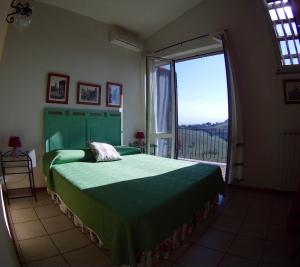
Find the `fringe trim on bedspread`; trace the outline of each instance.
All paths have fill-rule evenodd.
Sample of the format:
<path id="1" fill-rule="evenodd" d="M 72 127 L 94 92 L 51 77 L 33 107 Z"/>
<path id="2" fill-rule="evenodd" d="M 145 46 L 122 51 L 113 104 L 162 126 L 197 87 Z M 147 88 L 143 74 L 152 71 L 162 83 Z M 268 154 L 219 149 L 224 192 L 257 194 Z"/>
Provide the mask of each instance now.
<path id="1" fill-rule="evenodd" d="M 188 236 L 190 236 L 199 224 L 204 221 L 213 210 L 215 210 L 218 199 L 218 195 L 216 195 L 194 214 L 190 221 L 184 224 L 178 228 L 173 232 L 173 235 L 158 244 L 153 250 L 145 252 L 141 252 L 137 253 L 136 257 L 137 267 L 149 267 L 157 262 L 161 259 L 168 259 L 173 251 L 178 249 L 181 246 Z M 75 226 L 80 227 L 82 232 L 88 234 L 91 241 L 97 242 L 100 248 L 103 248 L 103 243 L 99 237 L 92 229 L 85 225 L 75 213 L 70 209 L 66 205 L 59 196 L 59 195 L 52 191 L 48 189 L 47 190 L 50 195 L 52 199 L 59 207 L 62 212 L 67 215 L 68 218 L 72 220 Z M 122 267 L 130 267 L 127 265 L 122 265 Z"/>

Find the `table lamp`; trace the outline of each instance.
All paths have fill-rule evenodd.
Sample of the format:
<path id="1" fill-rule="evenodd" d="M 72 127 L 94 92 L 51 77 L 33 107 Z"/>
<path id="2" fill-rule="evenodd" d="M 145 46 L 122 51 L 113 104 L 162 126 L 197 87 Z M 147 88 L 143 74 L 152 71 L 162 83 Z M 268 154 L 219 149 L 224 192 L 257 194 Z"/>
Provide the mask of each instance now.
<path id="1" fill-rule="evenodd" d="M 142 141 L 145 137 L 144 132 L 138 132 L 135 134 L 135 138 L 139 140 L 139 145 L 142 145 Z"/>
<path id="2" fill-rule="evenodd" d="M 17 155 L 17 148 L 20 147 L 21 147 L 21 142 L 20 137 L 16 136 L 10 136 L 8 146 L 13 148 L 12 153 L 12 157 L 14 157 L 14 159 Z"/>

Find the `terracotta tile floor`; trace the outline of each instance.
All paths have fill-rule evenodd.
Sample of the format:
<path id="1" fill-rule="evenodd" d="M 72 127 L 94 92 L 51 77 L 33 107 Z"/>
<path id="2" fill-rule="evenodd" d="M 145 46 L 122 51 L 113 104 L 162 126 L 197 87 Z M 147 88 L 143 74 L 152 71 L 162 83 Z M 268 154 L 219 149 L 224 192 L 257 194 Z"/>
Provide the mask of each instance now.
<path id="1" fill-rule="evenodd" d="M 187 239 L 180 249 L 174 252 L 169 260 L 163 260 L 153 267 L 211 267 L 215 266 L 226 267 L 276 267 L 298 266 L 289 263 L 289 258 L 297 246 L 297 239 L 285 231 L 285 223 L 292 202 L 290 197 L 265 193 L 257 193 L 234 189 L 236 190 L 229 190 L 226 198 L 221 198 L 216 214 L 212 216 Z M 30 199 L 21 199 L 13 200 L 9 208 L 10 219 L 13 224 L 13 233 L 17 242 L 17 247 L 24 266 L 35 267 L 63 267 L 67 266 L 76 267 L 107 267 L 112 266 L 107 251 L 99 248 L 96 243 L 92 242 L 61 213 L 57 206 L 53 204 L 47 192 L 38 192 L 38 202 Z"/>

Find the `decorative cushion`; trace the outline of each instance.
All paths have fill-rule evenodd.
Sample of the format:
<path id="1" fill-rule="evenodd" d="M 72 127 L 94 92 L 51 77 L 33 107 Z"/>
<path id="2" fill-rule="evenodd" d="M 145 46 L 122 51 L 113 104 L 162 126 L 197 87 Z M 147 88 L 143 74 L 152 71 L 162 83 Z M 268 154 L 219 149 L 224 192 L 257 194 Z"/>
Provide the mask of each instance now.
<path id="1" fill-rule="evenodd" d="M 95 157 L 95 160 L 98 161 L 111 161 L 118 160 L 122 159 L 120 155 L 116 150 L 114 147 L 109 144 L 106 143 L 92 142 L 90 143 L 90 147 Z"/>

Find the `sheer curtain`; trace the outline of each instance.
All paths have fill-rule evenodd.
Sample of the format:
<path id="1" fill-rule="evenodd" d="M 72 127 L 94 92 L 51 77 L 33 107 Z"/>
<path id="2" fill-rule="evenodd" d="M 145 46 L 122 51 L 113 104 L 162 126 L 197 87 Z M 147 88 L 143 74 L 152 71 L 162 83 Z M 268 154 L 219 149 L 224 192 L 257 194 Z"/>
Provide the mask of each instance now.
<path id="1" fill-rule="evenodd" d="M 156 133 L 168 133 L 172 131 L 172 119 L 171 115 L 172 107 L 172 94 L 171 89 L 170 70 L 162 67 L 158 67 L 156 74 L 156 82 L 157 84 L 155 92 L 154 90 L 154 95 L 156 119 Z"/>
<path id="2" fill-rule="evenodd" d="M 229 149 L 228 148 L 229 154 L 228 154 L 230 165 L 227 169 L 228 171 L 227 175 L 229 184 L 230 183 L 238 182 L 243 180 L 243 169 L 244 141 L 243 124 L 241 104 L 240 101 L 238 83 L 237 84 L 236 73 L 237 69 L 233 49 L 227 31 L 220 35 L 223 45 L 227 76 L 227 80 L 229 96 L 230 120 L 230 127 L 229 132 L 230 136 Z"/>
<path id="3" fill-rule="evenodd" d="M 170 62 L 166 60 L 148 57 L 147 62 L 147 100 L 148 98 L 147 105 L 147 130 L 148 136 L 147 141 L 148 153 L 150 150 L 150 144 L 153 144 L 157 146 L 156 151 L 156 155 L 166 157 L 172 157 L 173 151 L 173 118 L 174 114 L 173 109 L 174 102 L 172 84 L 172 71 Z"/>
<path id="4" fill-rule="evenodd" d="M 165 134 L 172 133 L 172 98 L 170 69 L 168 69 L 165 67 L 156 67 L 156 73 L 155 78 L 156 85 L 153 92 L 154 110 L 154 115 L 153 120 L 154 118 L 155 132 L 157 134 Z M 162 156 L 170 157 L 170 139 L 161 137 L 156 140 L 157 148 L 157 155 Z"/>

